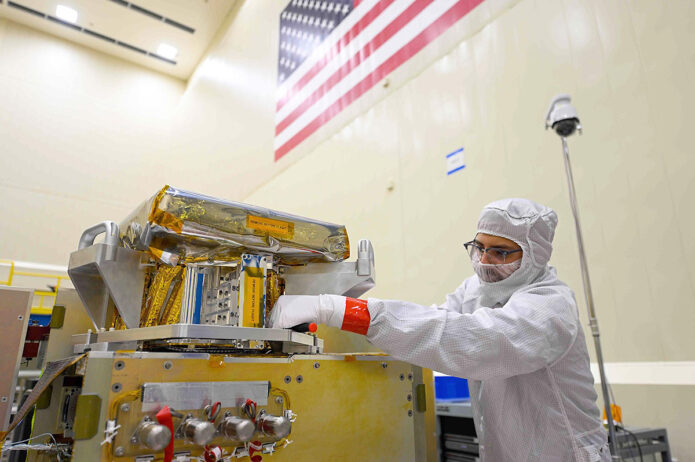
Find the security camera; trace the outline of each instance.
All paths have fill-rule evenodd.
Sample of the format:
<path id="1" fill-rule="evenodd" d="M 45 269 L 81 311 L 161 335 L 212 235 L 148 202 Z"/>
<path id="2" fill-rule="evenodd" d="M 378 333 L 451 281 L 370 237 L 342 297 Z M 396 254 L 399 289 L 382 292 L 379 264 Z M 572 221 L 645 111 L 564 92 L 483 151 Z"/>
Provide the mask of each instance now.
<path id="1" fill-rule="evenodd" d="M 565 93 L 554 97 L 550 104 L 546 117 L 545 125 L 546 129 L 551 128 L 561 137 L 567 137 L 578 131 L 581 135 L 582 129 L 576 109 L 571 104 L 571 97 Z"/>

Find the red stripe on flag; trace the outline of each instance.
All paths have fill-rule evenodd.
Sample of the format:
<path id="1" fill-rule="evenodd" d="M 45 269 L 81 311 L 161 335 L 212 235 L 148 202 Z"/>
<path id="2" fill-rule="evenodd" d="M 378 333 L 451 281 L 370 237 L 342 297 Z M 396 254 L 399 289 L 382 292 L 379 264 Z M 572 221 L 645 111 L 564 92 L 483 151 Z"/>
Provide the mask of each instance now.
<path id="1" fill-rule="evenodd" d="M 331 60 L 338 56 L 342 49 L 345 47 L 356 37 L 395 0 L 381 0 L 355 24 L 313 67 L 304 75 L 300 79 L 287 94 L 278 101 L 275 110 L 279 110 L 315 76 Z"/>
<path id="2" fill-rule="evenodd" d="M 356 54 L 332 75 L 304 101 L 276 126 L 275 134 L 277 135 L 304 113 L 310 107 L 346 76 L 364 60 L 368 58 L 372 53 L 376 51 L 387 41 L 414 18 L 434 0 L 418 0 L 412 4 L 390 23 Z"/>
<path id="3" fill-rule="evenodd" d="M 275 151 L 275 160 L 277 161 L 323 125 L 334 117 L 350 104 L 375 85 L 383 78 L 412 57 L 484 0 L 460 0 L 446 12 L 376 69 L 368 75 L 359 83 L 329 107 L 321 114 Z"/>

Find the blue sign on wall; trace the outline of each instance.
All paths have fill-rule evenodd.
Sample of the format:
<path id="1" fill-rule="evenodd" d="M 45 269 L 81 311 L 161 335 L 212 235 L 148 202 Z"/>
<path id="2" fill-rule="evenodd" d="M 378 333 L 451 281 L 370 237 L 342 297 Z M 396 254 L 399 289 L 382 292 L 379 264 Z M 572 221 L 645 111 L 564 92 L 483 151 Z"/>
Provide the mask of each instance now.
<path id="1" fill-rule="evenodd" d="M 446 161 L 447 175 L 450 175 L 456 172 L 465 168 L 464 157 L 464 149 L 463 147 L 459 149 L 446 155 Z"/>

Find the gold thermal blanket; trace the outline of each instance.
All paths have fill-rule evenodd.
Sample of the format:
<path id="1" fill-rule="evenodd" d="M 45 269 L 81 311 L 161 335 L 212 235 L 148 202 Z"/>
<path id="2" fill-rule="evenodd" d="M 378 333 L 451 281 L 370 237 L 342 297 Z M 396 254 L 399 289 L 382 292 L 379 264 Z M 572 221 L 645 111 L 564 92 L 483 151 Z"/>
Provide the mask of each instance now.
<path id="1" fill-rule="evenodd" d="M 122 242 L 126 247 L 147 251 L 158 260 L 170 266 L 198 262 L 216 263 L 238 259 L 242 253 L 272 254 L 276 261 L 286 264 L 302 264 L 312 262 L 330 262 L 341 261 L 349 257 L 349 241 L 345 226 L 318 221 L 241 203 L 223 200 L 167 186 L 141 205 L 120 225 Z"/>

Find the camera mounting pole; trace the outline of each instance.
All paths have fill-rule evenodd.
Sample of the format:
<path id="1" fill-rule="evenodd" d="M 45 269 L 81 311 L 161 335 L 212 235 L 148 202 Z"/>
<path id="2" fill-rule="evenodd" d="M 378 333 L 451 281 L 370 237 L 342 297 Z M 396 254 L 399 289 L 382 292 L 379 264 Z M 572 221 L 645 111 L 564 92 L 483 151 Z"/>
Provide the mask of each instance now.
<path id="1" fill-rule="evenodd" d="M 608 426 L 610 451 L 613 459 L 619 460 L 615 435 L 615 427 L 612 416 L 610 399 L 602 352 L 598 323 L 596 316 L 587 261 L 585 253 L 583 237 L 579 219 L 576 195 L 568 147 L 567 138 L 577 131 L 581 134 L 582 130 L 576 109 L 571 105 L 571 99 L 569 95 L 564 94 L 557 96 L 552 100 L 546 116 L 545 129 L 551 128 L 561 137 L 562 143 L 565 168 L 568 184 L 570 203 L 574 218 L 580 261 L 581 272 L 588 313 L 589 323 L 594 341 L 601 383 L 602 392 Z"/>

